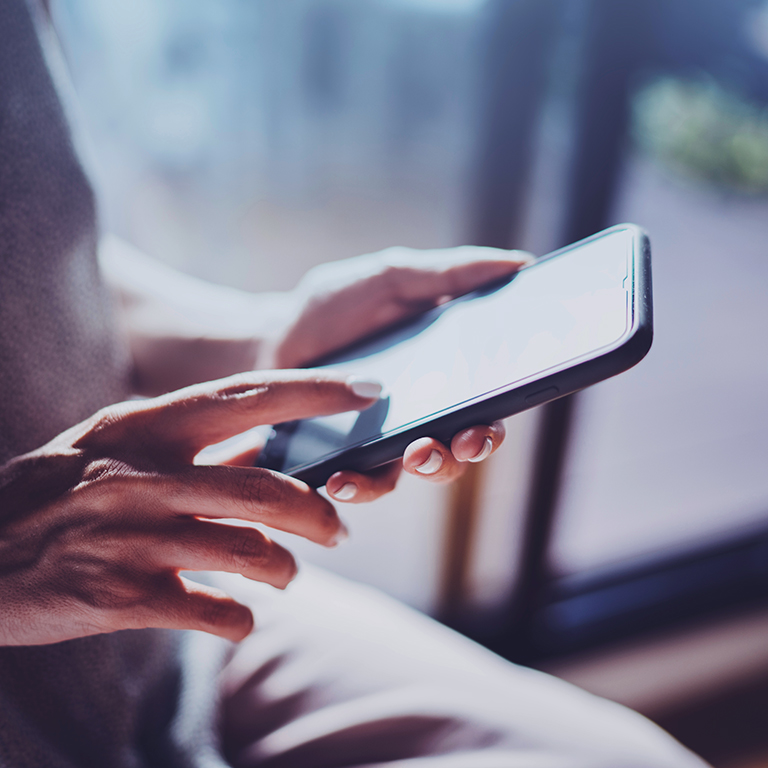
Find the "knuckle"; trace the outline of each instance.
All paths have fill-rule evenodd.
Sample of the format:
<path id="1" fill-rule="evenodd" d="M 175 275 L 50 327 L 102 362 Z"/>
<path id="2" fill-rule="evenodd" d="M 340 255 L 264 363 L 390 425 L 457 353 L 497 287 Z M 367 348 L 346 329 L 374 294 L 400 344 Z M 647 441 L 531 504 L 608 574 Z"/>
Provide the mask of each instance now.
<path id="1" fill-rule="evenodd" d="M 393 297 L 399 297 L 404 284 L 412 270 L 405 267 L 392 264 L 388 264 L 384 266 L 379 274 L 379 279 L 385 291 L 385 295 Z"/>
<path id="2" fill-rule="evenodd" d="M 198 618 L 204 625 L 218 627 L 226 625 L 232 622 L 234 611 L 234 605 L 228 601 L 213 598 L 202 600 L 198 613 Z"/>
<path id="3" fill-rule="evenodd" d="M 124 402 L 102 408 L 84 422 L 84 432 L 75 443 L 75 447 L 84 447 L 108 445 L 120 438 L 123 431 L 122 426 L 137 413 L 137 406 L 129 402 Z"/>
<path id="4" fill-rule="evenodd" d="M 223 400 L 237 399 L 244 394 L 254 391 L 254 384 L 253 377 L 245 373 L 238 373 L 228 377 L 226 385 L 216 393 L 219 398 Z"/>
<path id="5" fill-rule="evenodd" d="M 117 496 L 124 496 L 132 486 L 130 469 L 117 459 L 102 458 L 91 461 L 84 469 L 80 478 L 80 484 L 73 490 L 83 492 L 88 496 L 98 500 L 111 499 Z"/>
<path id="6" fill-rule="evenodd" d="M 90 422 L 91 430 L 92 434 L 97 434 L 102 433 L 114 425 L 120 418 L 121 414 L 117 405 L 110 405 L 99 410 L 91 417 Z"/>
<path id="7" fill-rule="evenodd" d="M 326 285 L 335 284 L 339 269 L 337 262 L 327 262 L 314 266 L 305 272 L 298 286 L 300 291 L 313 295 L 318 291 L 323 289 Z"/>
<path id="8" fill-rule="evenodd" d="M 131 578 L 122 567 L 105 564 L 94 557 L 80 560 L 76 571 L 71 572 L 67 588 L 70 593 L 76 596 L 80 603 L 98 611 L 118 611 L 131 610 L 147 600 L 148 592 L 141 583 L 141 579 L 136 577 Z"/>
<path id="9" fill-rule="evenodd" d="M 412 261 L 414 254 L 414 250 L 401 246 L 390 246 L 374 254 L 376 260 L 381 266 L 381 268 L 390 267 L 398 268 L 409 265 Z"/>
<path id="10" fill-rule="evenodd" d="M 85 483 L 107 482 L 124 475 L 119 462 L 110 458 L 100 458 L 91 461 L 86 467 L 83 472 L 82 479 Z"/>
<path id="11" fill-rule="evenodd" d="M 181 412 L 187 409 L 201 406 L 206 409 L 212 408 L 230 410 L 236 413 L 253 409 L 254 403 L 261 404 L 267 398 L 273 385 L 254 372 L 236 373 L 219 382 L 212 389 L 209 384 L 206 389 L 201 389 L 188 396 L 169 405 L 174 411 Z"/>
<path id="12" fill-rule="evenodd" d="M 239 500 L 249 512 L 255 507 L 260 507 L 267 501 L 280 504 L 283 493 L 282 485 L 274 474 L 268 471 L 256 470 L 242 473 L 239 490 Z"/>
<path id="13" fill-rule="evenodd" d="M 252 408 L 255 401 L 260 404 L 268 399 L 273 385 L 269 382 L 260 381 L 253 372 L 243 372 L 228 377 L 223 384 L 215 389 L 198 396 L 200 400 L 207 401 L 217 407 L 229 408 L 236 411 Z"/>
<path id="14" fill-rule="evenodd" d="M 237 572 L 253 569 L 266 564 L 269 560 L 269 548 L 264 537 L 254 532 L 242 528 L 242 532 L 236 535 L 231 545 L 231 562 Z"/>

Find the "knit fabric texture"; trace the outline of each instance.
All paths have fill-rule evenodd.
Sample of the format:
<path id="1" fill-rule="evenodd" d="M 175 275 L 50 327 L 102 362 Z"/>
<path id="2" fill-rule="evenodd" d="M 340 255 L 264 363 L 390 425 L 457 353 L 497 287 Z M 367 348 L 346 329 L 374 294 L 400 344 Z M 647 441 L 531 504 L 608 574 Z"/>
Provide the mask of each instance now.
<path id="1" fill-rule="evenodd" d="M 0 463 L 37 447 L 105 405 L 124 399 L 128 393 L 128 358 L 115 336 L 107 292 L 100 283 L 96 257 L 97 235 L 94 196 L 77 157 L 56 86 L 47 44 L 50 31 L 45 9 L 24 0 L 2 0 L 0 10 Z M 38 647 L 0 648 L 0 768 L 86 767 L 131 768 L 193 764 L 179 757 L 168 740 L 184 684 L 180 654 L 181 632 L 129 631 Z"/>

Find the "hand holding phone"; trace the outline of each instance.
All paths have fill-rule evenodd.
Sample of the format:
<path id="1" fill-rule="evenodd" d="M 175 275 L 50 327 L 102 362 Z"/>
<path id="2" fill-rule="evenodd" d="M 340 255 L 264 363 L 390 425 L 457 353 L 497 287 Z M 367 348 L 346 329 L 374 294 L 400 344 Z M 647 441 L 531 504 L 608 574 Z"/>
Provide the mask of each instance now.
<path id="1" fill-rule="evenodd" d="M 385 388 L 379 401 L 366 410 L 278 425 L 260 455 L 258 464 L 291 474 L 317 487 L 339 469 L 366 471 L 396 459 L 415 440 L 426 435 L 448 443 L 456 432 L 476 424 L 489 423 L 588 386 L 633 366 L 648 352 L 652 337 L 650 246 L 643 230 L 628 223 L 614 227 L 536 261 L 511 277 L 449 302 L 320 362 L 321 366 L 380 380 Z"/>

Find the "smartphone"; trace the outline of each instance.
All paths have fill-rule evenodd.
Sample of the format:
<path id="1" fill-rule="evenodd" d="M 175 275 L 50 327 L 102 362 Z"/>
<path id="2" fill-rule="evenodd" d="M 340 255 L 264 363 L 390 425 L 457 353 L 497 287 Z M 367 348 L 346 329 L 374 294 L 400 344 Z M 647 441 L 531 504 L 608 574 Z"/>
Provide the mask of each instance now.
<path id="1" fill-rule="evenodd" d="M 366 339 L 323 361 L 318 365 L 379 380 L 384 386 L 383 397 L 368 409 L 276 425 L 258 459 L 258 464 L 299 478 L 316 488 L 340 469 L 366 471 L 401 457 L 409 442 L 427 435 L 448 444 L 458 430 L 500 419 L 577 391 L 628 369 L 644 358 L 653 340 L 650 244 L 645 231 L 633 224 L 621 224 L 536 260 L 512 276 L 436 307 L 415 318 Z"/>

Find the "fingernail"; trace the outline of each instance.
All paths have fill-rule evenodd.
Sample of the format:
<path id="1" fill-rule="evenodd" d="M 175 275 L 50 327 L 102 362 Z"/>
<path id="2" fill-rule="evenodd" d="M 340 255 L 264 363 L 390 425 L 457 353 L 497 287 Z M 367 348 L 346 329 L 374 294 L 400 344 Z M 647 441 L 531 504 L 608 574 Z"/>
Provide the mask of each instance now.
<path id="1" fill-rule="evenodd" d="M 333 547 L 337 546 L 349 538 L 349 531 L 347 527 L 341 522 L 341 526 L 331 541 L 329 545 Z"/>
<path id="2" fill-rule="evenodd" d="M 420 465 L 415 468 L 417 472 L 428 475 L 436 473 L 441 467 L 443 463 L 443 458 L 441 453 L 437 450 L 433 449 L 428 459 Z"/>
<path id="3" fill-rule="evenodd" d="M 382 383 L 356 376 L 351 376 L 347 378 L 347 384 L 354 394 L 360 397 L 367 398 L 379 398 L 383 389 Z"/>
<path id="4" fill-rule="evenodd" d="M 483 445 L 481 449 L 475 456 L 468 459 L 468 461 L 474 463 L 479 462 L 485 459 L 490 453 L 493 447 L 493 442 L 491 436 L 486 436 Z"/>
<path id="5" fill-rule="evenodd" d="M 356 484 L 349 482 L 343 485 L 336 491 L 332 493 L 333 497 L 342 501 L 347 501 L 351 499 L 356 495 L 358 488 Z"/>

